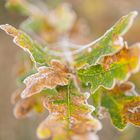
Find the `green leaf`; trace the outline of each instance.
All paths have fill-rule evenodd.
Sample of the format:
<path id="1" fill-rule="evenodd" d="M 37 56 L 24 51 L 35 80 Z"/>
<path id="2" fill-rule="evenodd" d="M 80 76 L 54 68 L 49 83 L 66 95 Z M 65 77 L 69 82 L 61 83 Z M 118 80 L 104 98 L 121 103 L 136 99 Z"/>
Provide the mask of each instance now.
<path id="1" fill-rule="evenodd" d="M 31 58 L 34 63 L 45 64 L 47 62 L 46 53 L 40 45 L 36 42 L 31 39 L 28 35 L 23 32 L 19 30 L 18 30 L 12 26 L 7 24 L 3 25 L 1 25 L 0 28 L 6 32 L 8 34 L 13 37 L 14 37 L 14 40 L 13 40 L 15 44 L 16 44 L 24 50 L 24 51 L 29 53 Z"/>
<path id="2" fill-rule="evenodd" d="M 95 40 L 96 44 L 92 43 L 89 46 L 83 53 L 78 54 L 78 57 L 76 57 L 76 67 L 82 67 L 86 65 L 87 64 L 91 65 L 95 65 L 103 56 L 111 55 L 117 52 L 121 49 L 122 49 L 123 45 L 123 39 L 120 37 L 122 36 L 127 32 L 132 25 L 133 23 L 133 21 L 137 14 L 137 12 L 133 11 L 135 12 L 130 12 L 128 15 L 124 16 L 109 30 L 99 39 L 96 42 Z M 89 47 L 91 47 L 90 50 L 89 49 L 88 51 Z"/>
<path id="3" fill-rule="evenodd" d="M 121 106 L 120 106 L 114 98 L 108 94 L 104 96 L 103 95 L 102 102 L 102 106 L 106 108 L 107 108 L 111 118 L 112 122 L 116 128 L 117 127 L 119 129 L 124 129 L 126 125 L 125 122 L 125 121 L 120 111 Z"/>
<path id="4" fill-rule="evenodd" d="M 26 19 L 24 22 L 23 21 L 21 25 L 20 25 L 23 30 L 26 31 L 30 31 L 30 30 L 37 33 L 43 30 L 44 29 L 45 31 L 45 28 L 46 24 L 44 19 L 40 17 L 40 18 L 35 19 L 37 18 L 30 18 Z"/>
<path id="5" fill-rule="evenodd" d="M 136 72 L 139 70 L 140 58 L 140 44 L 136 44 L 129 48 L 125 47 L 120 51 L 114 55 L 112 56 L 108 56 L 104 57 L 104 59 L 101 64 L 94 65 L 87 68 L 78 70 L 77 72 L 78 76 L 83 83 L 92 85 L 91 86 L 91 90 L 93 94 L 99 87 L 103 87 L 107 89 L 110 89 L 114 87 L 116 81 L 122 81 L 120 82 L 127 80 L 131 74 Z"/>
<path id="6" fill-rule="evenodd" d="M 14 11 L 22 13 L 24 15 L 28 15 L 29 11 L 27 7 L 28 5 L 28 3 L 26 1 L 22 0 L 15 0 L 17 1 L 13 0 L 8 0 L 6 4 L 6 8 L 7 8 Z"/>
<path id="7" fill-rule="evenodd" d="M 113 124 L 114 124 L 114 126 L 120 130 L 124 129 L 127 125 L 129 123 L 131 123 L 135 125 L 140 126 L 140 96 L 136 96 L 134 95 L 135 91 L 133 89 L 133 84 L 129 82 L 121 84 L 117 84 L 112 90 L 108 90 L 102 89 L 102 92 L 100 89 L 100 94 L 101 94 L 100 98 L 100 102 L 98 104 L 100 104 L 100 107 L 105 107 L 109 113 Z M 98 96 L 93 94 L 92 98 L 96 98 L 94 97 Z M 94 102 L 93 102 L 93 106 L 95 103 L 95 105 L 98 103 Z M 94 93 L 97 94 L 99 94 L 99 92 Z"/>
<path id="8" fill-rule="evenodd" d="M 93 115 L 97 117 L 97 118 L 101 116 L 99 116 L 100 114 L 99 113 L 101 104 L 101 100 L 102 94 L 101 95 L 102 91 L 102 88 L 100 88 L 93 94 L 92 95 L 92 100 L 94 104 L 93 104 L 95 108 L 94 113 L 93 111 Z"/>

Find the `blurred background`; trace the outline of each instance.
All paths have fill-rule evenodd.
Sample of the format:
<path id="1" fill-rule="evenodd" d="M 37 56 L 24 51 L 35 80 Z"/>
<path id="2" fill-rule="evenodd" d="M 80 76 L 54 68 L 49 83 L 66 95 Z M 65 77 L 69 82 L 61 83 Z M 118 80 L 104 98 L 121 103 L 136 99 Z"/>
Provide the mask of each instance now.
<path id="1" fill-rule="evenodd" d="M 7 36 L 4 32 L 0 31 L 0 98 L 0 140 L 37 140 L 36 135 L 36 129 L 39 123 L 44 117 L 39 115 L 34 117 L 30 119 L 19 120 L 14 117 L 13 112 L 13 107 L 10 101 L 11 95 L 14 90 L 15 92 L 16 86 L 15 78 L 13 75 L 13 66 L 15 65 L 17 57 L 17 53 L 21 50 L 12 43 L 11 37 Z M 91 41 L 99 37 L 108 29 L 122 16 L 126 14 L 131 11 L 137 10 L 140 14 L 140 1 L 138 0 L 97 0 L 47 0 L 37 0 L 43 2 L 45 1 L 48 5 L 55 6 L 62 2 L 68 2 L 72 5 L 74 9 L 78 14 L 80 16 L 86 19 L 87 23 L 90 28 L 91 35 L 92 39 Z M 103 129 L 99 133 L 100 140 L 140 140 L 140 135 L 139 133 L 140 129 L 132 126 L 128 127 L 124 132 L 119 132 L 113 127 L 108 119 L 103 119 Z M 5 8 L 5 0 L 0 0 L 0 24 L 4 24 L 6 23 L 16 26 L 14 27 L 19 27 L 21 22 L 26 19 L 26 16 L 22 16 L 17 12 L 11 12 Z M 127 40 L 130 45 L 136 42 L 140 42 L 140 16 L 139 14 L 133 26 L 130 30 L 125 36 L 125 40 Z M 131 77 L 131 79 L 136 85 L 136 89 L 139 94 L 140 92 L 140 72 L 134 76 Z"/>

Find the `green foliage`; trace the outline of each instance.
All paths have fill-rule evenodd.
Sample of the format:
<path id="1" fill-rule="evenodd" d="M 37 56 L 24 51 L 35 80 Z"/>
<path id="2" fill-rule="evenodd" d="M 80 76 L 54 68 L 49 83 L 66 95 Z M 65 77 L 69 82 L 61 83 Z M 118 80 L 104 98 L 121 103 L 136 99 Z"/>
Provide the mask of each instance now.
<path id="1" fill-rule="evenodd" d="M 97 92 L 94 94 L 92 96 L 94 100 L 93 101 L 93 105 L 94 103 L 97 108 L 98 106 L 98 111 L 101 106 L 106 108 L 110 115 L 112 122 L 116 128 L 120 129 L 121 130 L 125 128 L 127 124 L 127 123 L 131 123 L 139 126 L 140 124 L 140 119 L 139 117 L 140 113 L 139 109 L 140 101 L 140 97 L 138 96 L 134 96 L 135 91 L 133 89 L 133 85 L 130 83 L 126 83 L 122 84 L 117 84 L 112 90 L 100 89 L 100 92 Z M 100 98 L 100 100 L 97 100 L 97 96 L 101 97 Z"/>
<path id="2" fill-rule="evenodd" d="M 113 88 L 114 85 L 116 80 L 120 82 L 121 82 L 128 79 L 130 75 L 131 74 L 135 72 L 139 69 L 140 59 L 140 45 L 138 44 L 136 44 L 129 48 L 127 48 L 125 47 L 116 54 L 115 54 L 111 56 L 104 57 L 103 63 L 92 66 L 91 66 L 87 68 L 78 70 L 78 72 L 77 73 L 82 82 L 83 82 L 86 84 L 90 83 L 91 85 L 91 90 L 93 94 L 100 86 L 110 89 Z M 128 60 L 129 58 L 129 62 Z"/>
<path id="3" fill-rule="evenodd" d="M 14 10 L 14 11 L 22 13 L 23 15 L 27 15 L 29 13 L 27 12 L 28 10 L 26 6 L 26 2 L 22 0 L 20 1 L 16 0 L 18 1 L 10 0 L 8 2 L 7 0 L 6 7 L 10 9 L 10 10 Z"/>
<path id="4" fill-rule="evenodd" d="M 89 51 L 87 50 L 86 52 L 78 54 L 78 58 L 76 58 L 76 66 L 83 66 L 87 64 L 91 65 L 95 65 L 102 57 L 114 54 L 115 53 L 122 49 L 123 45 L 123 41 L 121 37 L 122 36 L 126 33 L 131 26 L 135 17 L 137 14 L 137 12 L 132 12 L 127 15 L 123 17 L 109 30 L 96 42 L 96 44 L 91 45 L 91 48 L 89 48 L 93 50 Z"/>

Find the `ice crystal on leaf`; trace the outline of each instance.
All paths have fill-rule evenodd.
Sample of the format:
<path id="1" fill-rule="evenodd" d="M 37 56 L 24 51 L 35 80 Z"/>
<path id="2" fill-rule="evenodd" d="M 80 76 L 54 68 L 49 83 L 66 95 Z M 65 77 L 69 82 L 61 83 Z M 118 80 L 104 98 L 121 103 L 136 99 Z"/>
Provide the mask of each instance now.
<path id="1" fill-rule="evenodd" d="M 122 37 L 129 29 L 132 25 L 133 21 L 137 14 L 137 12 L 132 12 L 127 15 L 122 17 L 113 27 L 106 32 L 103 36 L 87 45 L 87 47 L 85 44 L 84 51 L 82 52 L 77 54 L 76 59 L 76 67 L 82 67 L 86 65 L 94 65 L 98 63 L 102 57 L 114 54 L 115 53 L 116 53 L 123 48 L 124 44 Z M 91 51 L 88 51 L 89 46 L 91 49 Z"/>
<path id="2" fill-rule="evenodd" d="M 8 34 L 13 37 L 14 37 L 14 43 L 16 44 L 24 50 L 24 51 L 29 53 L 31 58 L 34 63 L 46 63 L 46 55 L 43 49 L 38 43 L 34 41 L 25 33 L 19 30 L 18 30 L 12 26 L 7 24 L 3 25 L 1 25 L 0 28 L 6 32 Z"/>
<path id="3" fill-rule="evenodd" d="M 60 87 L 56 90 L 59 92 L 55 95 L 51 95 L 44 99 L 44 104 L 49 111 L 49 115 L 46 120 L 42 122 L 38 128 L 38 136 L 41 138 L 48 138 L 66 140 L 70 140 L 68 139 L 74 140 L 75 138 L 73 137 L 77 137 L 78 140 L 81 140 L 85 138 L 90 138 L 91 133 L 94 133 L 91 131 L 97 131 L 101 129 L 101 125 L 99 121 L 92 117 L 91 114 L 93 110 L 93 107 L 87 104 L 87 100 L 88 96 L 86 92 L 86 94 L 77 93 L 79 92 L 71 84 L 68 86 Z"/>
<path id="4" fill-rule="evenodd" d="M 44 89 L 45 88 L 53 89 L 54 88 L 59 85 L 63 86 L 68 84 L 68 78 L 67 80 L 69 72 L 66 66 L 62 64 L 58 61 L 56 60 L 52 60 L 51 63 L 51 67 L 47 67 L 43 66 L 38 68 L 38 73 L 32 75 L 28 77 L 24 80 L 24 82 L 26 85 L 26 89 L 22 92 L 22 96 L 23 98 L 31 96 L 34 94 L 38 93 Z"/>
<path id="5" fill-rule="evenodd" d="M 22 48 L 26 52 L 28 52 L 32 62 L 28 63 L 29 67 L 26 67 L 23 63 L 19 65 L 20 69 L 16 68 L 19 81 L 19 89 L 12 95 L 12 102 L 14 105 L 14 113 L 17 118 L 23 118 L 31 116 L 30 114 L 34 111 L 41 113 L 46 109 L 50 112 L 47 118 L 37 127 L 37 134 L 40 139 L 65 140 L 99 140 L 95 132 L 99 131 L 102 126 L 98 119 L 101 114 L 103 116 L 101 108 L 105 110 L 109 115 L 114 126 L 120 130 L 124 129 L 129 123 L 140 126 L 140 98 L 134 90 L 134 85 L 128 81 L 128 78 L 139 70 L 140 62 L 140 43 L 137 43 L 129 47 L 123 37 L 123 36 L 131 26 L 138 12 L 131 12 L 127 15 L 122 17 L 117 23 L 100 38 L 86 45 L 79 45 L 69 42 L 72 40 L 79 40 L 81 42 L 89 39 L 85 37 L 88 28 L 83 28 L 84 25 L 81 20 L 72 9 L 70 5 L 66 3 L 54 8 L 55 9 L 45 8 L 48 10 L 41 9 L 37 6 L 25 0 L 13 1 L 15 0 L 9 0 L 6 6 L 30 17 L 22 24 L 22 29 L 29 33 L 32 37 L 37 39 L 43 45 L 41 45 L 32 39 L 24 32 L 10 25 L 6 24 L 0 26 L 1 29 L 14 38 L 13 40 L 15 44 Z M 87 101 L 89 97 L 93 99 L 93 104 L 89 105 Z M 48 43 L 46 48 L 46 42 Z"/>
<path id="6" fill-rule="evenodd" d="M 119 83 L 111 90 L 102 89 L 98 89 L 101 90 L 94 93 L 96 94 L 93 94 L 93 104 L 99 109 L 101 106 L 106 108 L 110 115 L 112 122 L 114 125 L 116 127 L 121 130 L 125 128 L 127 124 L 127 123 L 131 123 L 135 125 L 140 126 L 140 112 L 139 106 L 140 102 L 140 98 L 139 96 L 135 96 L 134 86 L 132 83 L 128 82 L 120 84 Z M 97 101 L 97 97 L 98 95 L 98 99 Z M 96 116 L 98 114 L 97 112 Z"/>
<path id="7" fill-rule="evenodd" d="M 140 44 L 138 43 L 139 44 L 135 44 L 128 48 L 127 46 L 124 46 L 122 50 L 121 50 L 117 53 L 111 56 L 106 56 L 101 63 L 93 66 L 91 66 L 85 69 L 81 69 L 77 72 L 79 76 L 80 79 L 85 83 L 90 83 L 92 92 L 93 94 L 100 86 L 104 87 L 108 89 L 110 89 L 114 87 L 116 81 L 118 81 L 122 82 L 127 80 L 131 74 L 136 72 L 139 70 L 140 60 Z"/>

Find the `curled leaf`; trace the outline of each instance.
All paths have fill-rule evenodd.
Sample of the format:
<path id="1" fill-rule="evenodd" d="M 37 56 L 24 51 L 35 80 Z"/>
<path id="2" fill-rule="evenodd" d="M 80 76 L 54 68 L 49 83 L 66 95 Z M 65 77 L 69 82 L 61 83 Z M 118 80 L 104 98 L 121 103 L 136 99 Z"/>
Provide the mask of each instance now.
<path id="1" fill-rule="evenodd" d="M 30 114 L 28 113 L 32 111 L 35 105 L 35 100 L 32 98 L 27 98 L 29 99 L 25 99 L 18 101 L 18 104 L 17 102 L 14 108 L 14 114 L 16 118 L 24 118 L 28 116 L 26 115 Z"/>
<path id="2" fill-rule="evenodd" d="M 21 119 L 21 118 L 25 118 L 28 117 L 34 110 L 36 113 L 40 113 L 44 112 L 44 108 L 45 109 L 42 103 L 42 102 L 44 98 L 45 96 L 46 98 L 46 91 L 48 95 L 50 93 L 52 94 L 56 92 L 54 91 L 48 91 L 50 90 L 45 91 L 45 90 L 39 94 L 37 95 L 35 95 L 31 97 L 24 99 L 21 98 L 21 93 L 23 89 L 24 88 L 19 88 L 19 89 L 15 91 L 12 95 L 12 96 L 11 100 L 14 105 L 14 113 L 15 117 Z"/>
<path id="3" fill-rule="evenodd" d="M 47 62 L 46 55 L 46 54 L 41 46 L 36 42 L 31 39 L 28 35 L 23 32 L 19 30 L 18 30 L 12 26 L 7 24 L 3 25 L 1 25 L 0 28 L 6 32 L 8 34 L 13 37 L 14 37 L 14 40 L 13 40 L 15 44 L 22 48 L 24 51 L 29 53 L 31 58 L 34 63 L 45 64 Z"/>
<path id="4" fill-rule="evenodd" d="M 52 89 L 59 85 L 61 86 L 69 84 L 68 83 L 68 76 L 69 72 L 66 66 L 64 65 L 60 62 L 56 60 L 52 60 L 51 62 L 51 66 L 53 67 L 47 67 L 43 66 L 38 68 L 38 73 L 32 75 L 28 77 L 24 80 L 25 85 L 26 83 L 26 87 L 25 89 L 22 93 L 22 97 L 25 98 L 33 95 L 34 94 L 41 92 L 44 88 Z"/>
<path id="5" fill-rule="evenodd" d="M 122 49 L 123 45 L 123 41 L 122 37 L 128 30 L 132 25 L 133 21 L 137 14 L 137 12 L 133 11 L 135 12 L 130 12 L 128 15 L 124 16 L 109 30 L 99 39 L 96 41 L 86 46 L 89 46 L 84 48 L 87 48 L 86 51 L 83 52 L 78 54 L 76 58 L 76 67 L 80 68 L 86 65 L 86 64 L 91 65 L 95 65 L 102 57 L 114 54 L 115 53 Z"/>
<path id="6" fill-rule="evenodd" d="M 21 95 L 21 88 L 17 89 L 12 95 L 11 98 L 11 102 L 12 104 L 16 104 L 17 102 L 21 100 L 20 93 Z"/>

